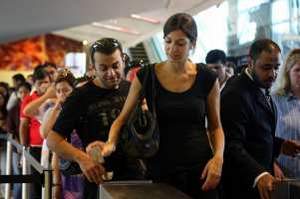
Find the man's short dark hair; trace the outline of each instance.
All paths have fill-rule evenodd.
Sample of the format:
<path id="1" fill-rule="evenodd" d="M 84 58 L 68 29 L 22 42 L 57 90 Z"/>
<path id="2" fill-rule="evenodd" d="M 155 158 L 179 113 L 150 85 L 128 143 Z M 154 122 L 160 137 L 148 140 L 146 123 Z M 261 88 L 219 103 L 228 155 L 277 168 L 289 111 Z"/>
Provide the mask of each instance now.
<path id="1" fill-rule="evenodd" d="M 249 54 L 250 58 L 255 61 L 257 60 L 260 55 L 263 51 L 270 52 L 274 49 L 272 48 L 274 48 L 280 52 L 281 52 L 281 50 L 279 46 L 275 42 L 270 39 L 260 39 L 255 41 L 254 41 L 250 47 Z"/>
<path id="2" fill-rule="evenodd" d="M 12 79 L 16 81 L 23 82 L 27 81 L 26 80 L 24 76 L 20 73 L 13 75 Z"/>
<path id="3" fill-rule="evenodd" d="M 112 54 L 113 53 L 118 49 L 119 49 L 122 56 L 123 56 L 122 46 L 120 42 L 118 40 L 111 38 L 103 38 L 99 40 L 98 40 L 93 44 L 92 45 L 90 50 L 92 63 L 94 64 L 95 63 L 94 56 L 95 53 L 98 52 L 108 55 Z"/>
<path id="4" fill-rule="evenodd" d="M 55 69 L 57 69 L 57 67 L 54 63 L 48 62 L 46 62 L 42 65 L 46 68 L 47 67 L 51 67 Z"/>
<path id="5" fill-rule="evenodd" d="M 31 86 L 28 82 L 24 82 L 17 87 L 17 91 L 21 88 L 23 87 L 27 89 L 29 91 L 31 91 Z"/>
<path id="6" fill-rule="evenodd" d="M 46 78 L 47 77 L 49 77 L 50 79 L 50 77 L 46 70 L 45 69 L 44 65 L 39 65 L 34 69 L 33 76 L 33 80 L 34 82 L 38 80 L 42 80 Z"/>
<path id="7" fill-rule="evenodd" d="M 222 62 L 220 63 L 225 64 L 226 62 L 226 55 L 224 51 L 218 49 L 214 49 L 214 50 L 209 51 L 205 59 L 206 63 L 209 64 L 215 64 L 219 62 Z"/>

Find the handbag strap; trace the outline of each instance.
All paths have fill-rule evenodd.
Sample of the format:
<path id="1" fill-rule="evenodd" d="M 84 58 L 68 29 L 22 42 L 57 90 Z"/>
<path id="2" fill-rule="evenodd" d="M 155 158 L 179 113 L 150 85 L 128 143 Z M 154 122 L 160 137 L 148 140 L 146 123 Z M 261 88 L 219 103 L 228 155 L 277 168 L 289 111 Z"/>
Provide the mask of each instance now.
<path id="1" fill-rule="evenodd" d="M 156 119 L 157 115 L 156 114 L 156 105 L 155 101 L 156 97 L 156 87 L 155 83 L 156 79 L 155 74 L 155 64 L 151 64 L 147 66 L 144 66 L 148 68 L 145 68 L 145 72 L 142 84 L 141 87 L 142 85 L 141 91 L 139 97 L 139 102 L 141 102 L 141 101 L 145 96 L 146 95 L 147 83 L 149 83 L 149 78 L 151 78 L 151 99 L 152 97 L 151 102 L 152 110 L 151 112 L 155 119 Z"/>
<path id="2" fill-rule="evenodd" d="M 155 74 L 155 64 L 151 65 L 150 64 L 151 80 L 152 80 L 151 83 L 151 88 L 152 100 L 151 98 L 152 102 L 152 111 L 153 117 L 156 121 L 157 117 L 156 110 L 156 92 L 157 92 L 155 83 L 156 79 Z"/>
<path id="3" fill-rule="evenodd" d="M 149 76 L 149 70 L 151 70 L 146 68 L 145 68 L 145 72 L 143 80 L 143 82 L 141 82 L 141 91 L 139 95 L 139 99 L 140 103 L 141 101 L 145 96 L 146 94 L 146 90 L 147 84 L 146 86 Z M 149 66 L 145 66 L 143 67 L 148 67 Z M 150 67 L 149 68 L 152 66 L 150 64 Z"/>

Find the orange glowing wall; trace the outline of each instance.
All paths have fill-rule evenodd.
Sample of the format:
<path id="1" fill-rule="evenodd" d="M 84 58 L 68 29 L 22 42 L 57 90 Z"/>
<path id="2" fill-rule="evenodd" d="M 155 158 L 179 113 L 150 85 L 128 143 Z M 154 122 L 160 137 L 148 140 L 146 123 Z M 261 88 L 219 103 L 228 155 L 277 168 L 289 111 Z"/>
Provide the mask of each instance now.
<path id="1" fill-rule="evenodd" d="M 0 44 L 0 70 L 11 70 L 15 71 L 22 70 L 33 70 L 34 67 L 38 65 L 46 62 L 50 62 L 54 63 L 59 66 L 64 66 L 64 59 L 65 55 L 69 52 L 82 52 L 83 48 L 82 43 L 77 41 L 65 38 L 57 35 L 47 34 L 17 41 L 5 44 Z"/>

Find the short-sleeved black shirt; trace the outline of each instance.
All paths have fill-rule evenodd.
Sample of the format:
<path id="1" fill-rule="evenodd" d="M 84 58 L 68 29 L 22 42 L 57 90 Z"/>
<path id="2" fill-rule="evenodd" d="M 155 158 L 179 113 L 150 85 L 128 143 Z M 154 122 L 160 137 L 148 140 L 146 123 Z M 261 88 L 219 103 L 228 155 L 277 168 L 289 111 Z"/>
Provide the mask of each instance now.
<path id="1" fill-rule="evenodd" d="M 69 96 L 64 104 L 55 124 L 53 130 L 64 137 L 69 138 L 74 129 L 78 133 L 79 137 L 82 141 L 84 149 L 89 143 L 97 140 L 106 141 L 108 137 L 109 130 L 113 122 L 117 117 L 121 111 L 128 94 L 130 83 L 122 80 L 118 89 L 106 89 L 98 87 L 91 81 L 76 90 Z M 117 146 L 117 151 L 105 159 L 105 167 L 108 171 L 112 169 L 117 180 L 126 170 L 125 165 L 121 169 L 120 164 L 126 164 L 127 159 L 124 153 Z"/>
<path id="2" fill-rule="evenodd" d="M 106 89 L 96 86 L 93 82 L 89 82 L 83 86 L 77 89 L 68 97 L 66 101 L 63 105 L 62 110 L 53 128 L 55 131 L 64 137 L 69 137 L 75 128 L 83 143 L 85 148 L 89 143 L 93 141 L 98 140 L 106 141 L 107 139 L 109 130 L 111 125 L 116 118 L 120 112 L 122 108 L 128 93 L 129 87 L 129 82 L 122 81 L 120 85 L 119 89 Z"/>
<path id="3" fill-rule="evenodd" d="M 156 76 L 154 74 L 156 93 L 155 101 L 157 112 L 157 118 L 161 136 L 160 149 L 154 163 L 154 164 L 158 165 L 163 175 L 171 174 L 181 170 L 198 167 L 203 169 L 204 166 L 212 156 L 212 152 L 208 140 L 205 125 L 205 119 L 207 112 L 207 97 L 215 82 L 217 77 L 215 73 L 210 70 L 203 64 L 197 64 L 197 75 L 194 84 L 187 91 L 179 93 L 169 91 L 162 86 Z M 151 86 L 152 78 L 150 70 L 151 65 L 141 69 L 138 74 L 139 81 L 143 84 L 145 75 L 148 74 L 146 83 L 145 92 L 147 103 L 152 111 L 152 91 Z"/>

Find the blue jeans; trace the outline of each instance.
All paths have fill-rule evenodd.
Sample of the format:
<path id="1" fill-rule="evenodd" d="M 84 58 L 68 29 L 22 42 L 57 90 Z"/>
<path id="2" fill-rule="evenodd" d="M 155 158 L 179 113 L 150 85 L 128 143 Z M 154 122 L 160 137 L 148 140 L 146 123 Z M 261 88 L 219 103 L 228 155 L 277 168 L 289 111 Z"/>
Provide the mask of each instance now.
<path id="1" fill-rule="evenodd" d="M 19 162 L 20 164 L 21 155 L 19 154 L 15 151 L 13 151 L 12 156 L 12 162 L 13 174 L 15 175 L 19 175 L 21 174 L 19 164 L 20 166 Z M 13 186 L 13 198 L 16 199 L 21 199 L 22 197 L 22 192 L 21 194 L 22 188 L 22 184 L 20 183 L 14 183 Z"/>

